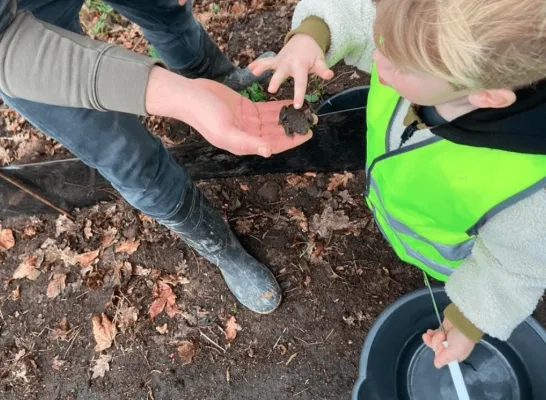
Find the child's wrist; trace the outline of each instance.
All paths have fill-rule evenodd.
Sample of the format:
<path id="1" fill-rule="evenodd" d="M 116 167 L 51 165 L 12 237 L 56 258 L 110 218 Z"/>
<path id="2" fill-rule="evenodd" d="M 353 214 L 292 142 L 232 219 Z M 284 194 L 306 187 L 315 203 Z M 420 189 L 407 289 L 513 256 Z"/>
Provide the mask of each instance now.
<path id="1" fill-rule="evenodd" d="M 484 334 L 481 330 L 477 327 L 468 319 L 464 315 L 454 303 L 450 303 L 444 311 L 444 315 L 446 319 L 453 324 L 453 326 L 469 339 L 476 343 L 480 341 Z"/>
<path id="2" fill-rule="evenodd" d="M 325 54 L 328 50 L 330 46 L 330 30 L 327 24 L 320 18 L 315 16 L 311 16 L 302 21 L 302 22 L 297 28 L 291 31 L 286 35 L 285 40 L 285 45 L 291 39 L 295 36 L 299 34 L 305 34 L 311 37 L 319 46 Z"/>

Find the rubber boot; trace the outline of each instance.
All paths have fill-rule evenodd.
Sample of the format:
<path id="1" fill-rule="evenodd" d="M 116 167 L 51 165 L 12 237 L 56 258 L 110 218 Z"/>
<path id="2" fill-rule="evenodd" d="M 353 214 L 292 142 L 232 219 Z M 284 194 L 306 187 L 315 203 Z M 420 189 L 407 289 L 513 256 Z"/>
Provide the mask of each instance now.
<path id="1" fill-rule="evenodd" d="M 238 92 L 242 91 L 256 82 L 263 84 L 272 76 L 273 71 L 267 71 L 258 77 L 254 76 L 248 68 L 239 68 L 235 67 L 223 52 L 219 48 L 202 26 L 200 24 L 201 32 L 201 40 L 200 53 L 193 62 L 186 66 L 181 70 L 175 71 L 190 79 L 203 78 L 210 79 L 221 83 Z M 277 54 L 273 52 L 266 52 L 257 58 L 271 57 Z"/>
<path id="2" fill-rule="evenodd" d="M 189 245 L 210 262 L 219 268 L 228 287 L 238 301 L 251 310 L 257 313 L 266 314 L 273 312 L 279 305 L 281 301 L 281 290 L 274 276 L 268 268 L 256 260 L 245 251 L 227 224 L 190 179 L 188 179 L 185 193 L 179 207 L 172 216 L 165 220 L 157 220 L 176 233 Z"/>

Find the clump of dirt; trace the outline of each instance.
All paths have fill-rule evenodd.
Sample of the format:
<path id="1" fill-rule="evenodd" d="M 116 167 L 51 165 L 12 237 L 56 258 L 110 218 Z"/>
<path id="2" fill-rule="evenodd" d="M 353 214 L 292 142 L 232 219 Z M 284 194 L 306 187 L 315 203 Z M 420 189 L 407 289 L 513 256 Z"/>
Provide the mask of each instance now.
<path id="1" fill-rule="evenodd" d="M 283 127 L 287 136 L 294 136 L 294 133 L 303 135 L 307 134 L 311 127 L 317 123 L 318 119 L 313 114 L 307 103 L 300 109 L 296 109 L 292 104 L 287 106 L 282 106 L 279 116 L 279 122 Z"/>

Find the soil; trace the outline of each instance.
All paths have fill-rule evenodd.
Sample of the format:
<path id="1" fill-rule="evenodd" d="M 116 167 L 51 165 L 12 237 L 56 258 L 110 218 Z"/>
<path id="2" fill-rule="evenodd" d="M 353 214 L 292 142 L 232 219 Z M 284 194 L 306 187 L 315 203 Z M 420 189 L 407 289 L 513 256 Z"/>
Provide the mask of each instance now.
<path id="1" fill-rule="evenodd" d="M 420 272 L 399 260 L 379 233 L 361 197 L 365 180 L 364 171 L 349 171 L 339 174 L 266 175 L 199 182 L 200 188 L 226 219 L 250 253 L 271 268 L 283 288 L 284 299 L 279 309 L 271 315 L 257 315 L 238 305 L 226 287 L 218 270 L 199 256 L 167 230 L 121 201 L 73 211 L 75 223 L 63 216 L 47 215 L 1 221 L 0 234 L 0 264 L 0 398 L 5 399 L 236 399 L 349 399 L 357 374 L 361 345 L 371 325 L 384 308 L 402 295 L 423 286 Z M 243 65 L 265 50 L 279 51 L 296 1 L 274 1 L 247 0 L 235 2 L 217 1 L 214 13 L 211 1 L 195 2 L 196 13 L 233 61 Z M 11 110 L 5 109 L 2 148 L 9 163 L 71 156 L 62 147 L 38 133 Z M 325 98 L 344 89 L 368 82 L 365 74 L 342 64 L 334 69 L 337 78 L 328 83 L 312 80 L 309 88 Z M 153 117 L 144 121 L 168 145 L 200 139 L 198 134 L 181 124 Z M 101 37 L 140 51 L 147 51 L 146 43 L 134 28 Z M 290 81 L 274 99 L 292 98 Z M 542 323 L 546 322 L 546 309 L 542 301 L 535 315 Z M 112 18 L 114 26 L 131 26 L 117 18 Z M 97 16 L 88 11 L 83 21 L 95 21 Z"/>
<path id="2" fill-rule="evenodd" d="M 293 105 L 285 106 L 282 107 L 279 115 L 279 121 L 285 131 L 286 135 L 291 136 L 295 133 L 303 135 L 309 132 L 309 131 L 316 122 L 315 118 L 311 110 L 306 103 L 301 109 L 295 109 Z"/>

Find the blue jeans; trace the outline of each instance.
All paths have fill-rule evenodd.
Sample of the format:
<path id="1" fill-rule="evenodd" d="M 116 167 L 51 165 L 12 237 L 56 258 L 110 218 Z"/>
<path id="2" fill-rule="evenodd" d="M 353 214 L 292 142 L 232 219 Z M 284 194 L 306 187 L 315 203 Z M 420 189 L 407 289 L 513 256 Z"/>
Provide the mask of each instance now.
<path id="1" fill-rule="evenodd" d="M 58 141 L 86 164 L 95 169 L 108 180 L 127 202 L 144 213 L 160 220 L 169 220 L 185 196 L 186 180 L 190 179 L 185 169 L 176 162 L 157 137 L 151 134 L 136 116 L 117 112 L 101 112 L 92 110 L 54 106 L 9 97 L 0 92 L 5 102 L 17 111 L 42 132 Z M 198 53 L 201 35 L 199 25 L 192 15 L 191 1 L 181 7 L 176 0 L 113 0 L 107 2 L 121 14 L 141 27 L 146 37 L 169 67 L 175 69 L 180 69 L 193 61 Z M 31 11 L 36 18 L 74 32 L 82 33 L 78 17 L 84 0 L 19 0 L 19 8 Z"/>

